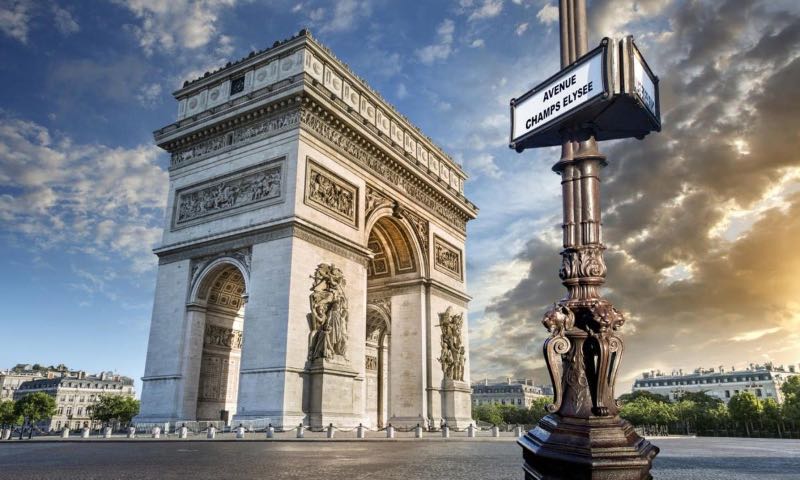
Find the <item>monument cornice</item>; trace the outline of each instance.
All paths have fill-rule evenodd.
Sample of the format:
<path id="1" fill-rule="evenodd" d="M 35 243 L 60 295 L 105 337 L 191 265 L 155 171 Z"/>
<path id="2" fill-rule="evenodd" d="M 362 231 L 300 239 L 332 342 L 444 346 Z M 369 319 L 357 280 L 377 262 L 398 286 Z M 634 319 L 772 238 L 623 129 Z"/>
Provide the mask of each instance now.
<path id="1" fill-rule="evenodd" d="M 339 90 L 337 96 L 347 102 L 352 100 L 352 108 L 359 114 L 362 107 L 379 110 L 400 128 L 403 134 L 410 134 L 415 144 L 420 143 L 459 176 L 462 181 L 468 177 L 461 166 L 457 163 L 406 117 L 369 85 L 327 47 L 314 38 L 307 29 L 303 29 L 297 35 L 275 43 L 270 47 L 257 52 L 253 50 L 247 57 L 229 63 L 213 72 L 206 72 L 202 77 L 184 83 L 184 87 L 172 93 L 179 102 L 179 116 L 196 117 L 211 108 L 215 113 L 236 107 L 240 109 L 241 98 L 251 99 L 271 94 L 276 88 L 292 84 L 298 71 L 297 62 L 303 62 L 300 72 L 312 77 L 316 76 L 320 82 Z M 259 82 L 250 76 L 244 92 L 230 95 L 231 101 L 226 101 L 229 96 L 222 91 L 214 107 L 208 107 L 192 112 L 198 114 L 192 116 L 185 104 L 192 97 L 199 99 L 201 95 L 233 78 L 261 70 L 272 64 L 279 65 L 280 69 L 274 76 L 264 75 L 264 81 Z M 329 73 L 333 77 L 332 84 L 328 85 Z M 283 77 L 284 70 L 290 78 Z M 411 155 L 417 157 L 415 149 Z"/>
<path id="2" fill-rule="evenodd" d="M 371 255 L 370 250 L 351 241 L 345 239 L 333 232 L 310 222 L 300 217 L 286 217 L 271 224 L 224 232 L 189 242 L 183 242 L 159 247 L 153 250 L 159 258 L 159 264 L 166 264 L 210 255 L 220 251 L 236 250 L 257 244 L 282 238 L 295 237 L 315 244 L 347 258 L 365 265 Z"/>
<path id="3" fill-rule="evenodd" d="M 348 122 L 336 113 L 332 113 L 330 107 L 307 94 L 304 97 L 300 118 L 301 128 L 311 133 L 336 149 L 340 149 L 345 153 L 345 157 L 396 190 L 405 197 L 429 211 L 437 218 L 460 233 L 465 233 L 467 221 L 477 217 L 477 207 L 455 191 L 448 192 L 438 185 L 423 172 L 417 172 L 406 166 L 397 152 L 372 140 L 362 127 Z"/>

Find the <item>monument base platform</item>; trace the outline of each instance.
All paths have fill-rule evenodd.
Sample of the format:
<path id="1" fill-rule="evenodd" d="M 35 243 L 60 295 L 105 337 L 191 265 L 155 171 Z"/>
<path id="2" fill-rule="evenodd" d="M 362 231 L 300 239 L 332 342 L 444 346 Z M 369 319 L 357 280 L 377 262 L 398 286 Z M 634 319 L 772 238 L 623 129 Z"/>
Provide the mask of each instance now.
<path id="1" fill-rule="evenodd" d="M 465 429 L 471 424 L 475 423 L 471 416 L 471 389 L 466 382 L 448 379 L 444 379 L 442 393 L 443 407 L 443 411 L 448 413 L 444 416 L 444 420 L 451 429 Z"/>
<path id="2" fill-rule="evenodd" d="M 617 416 L 584 418 L 562 417 L 554 413 L 543 418 L 536 427 L 517 440 L 523 450 L 525 480 L 652 480 L 650 473 L 653 458 L 658 454 L 659 449 L 637 434 L 630 423 Z"/>
<path id="3" fill-rule="evenodd" d="M 321 428 L 332 424 L 341 428 L 348 428 L 358 426 L 363 420 L 358 411 L 362 379 L 358 379 L 358 372 L 352 369 L 349 364 L 331 361 L 324 359 L 318 359 L 307 364 L 306 369 L 307 392 L 311 392 L 308 398 L 308 425 L 313 428 Z"/>

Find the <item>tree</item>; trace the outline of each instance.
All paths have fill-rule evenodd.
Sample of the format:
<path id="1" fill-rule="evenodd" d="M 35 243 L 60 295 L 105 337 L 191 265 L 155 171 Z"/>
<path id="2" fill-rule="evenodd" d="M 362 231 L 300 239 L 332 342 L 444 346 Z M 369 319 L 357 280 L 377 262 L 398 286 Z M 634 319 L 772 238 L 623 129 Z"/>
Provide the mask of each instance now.
<path id="1" fill-rule="evenodd" d="M 115 420 L 123 424 L 129 423 L 134 416 L 139 413 L 140 402 L 131 397 L 119 395 L 101 395 L 97 403 L 89 407 L 90 418 L 100 421 L 105 425 Z"/>
<path id="2" fill-rule="evenodd" d="M 800 424 L 800 375 L 791 377 L 782 384 L 781 389 L 784 397 L 784 401 L 782 409 L 783 417 L 787 420 L 793 423 Z"/>
<path id="3" fill-rule="evenodd" d="M 503 423 L 503 418 L 502 414 L 494 403 L 485 404 L 479 405 L 473 408 L 473 417 L 477 420 L 486 422 L 495 425 L 499 425 Z"/>
<path id="4" fill-rule="evenodd" d="M 774 398 L 768 398 L 762 401 L 762 406 L 763 416 L 769 425 L 771 425 L 775 427 L 777 431 L 778 437 L 782 438 L 782 430 L 781 426 L 783 422 L 781 407 Z"/>
<path id="5" fill-rule="evenodd" d="M 640 398 L 647 398 L 654 401 L 662 403 L 670 403 L 669 397 L 662 395 L 653 393 L 649 391 L 645 390 L 638 390 L 631 393 L 621 395 L 619 398 L 620 403 L 624 405 L 626 403 L 634 401 Z"/>
<path id="6" fill-rule="evenodd" d="M 15 413 L 14 409 L 15 403 L 10 400 L 0 402 L 0 427 L 4 428 L 8 427 L 12 427 L 17 424 L 21 424 L 22 420 L 21 416 Z"/>
<path id="7" fill-rule="evenodd" d="M 736 421 L 744 424 L 746 430 L 747 436 L 751 436 L 752 422 L 758 419 L 762 411 L 762 407 L 761 403 L 752 392 L 745 391 L 736 394 L 731 398 L 728 404 L 728 409 L 732 418 Z"/>
<path id="8" fill-rule="evenodd" d="M 34 392 L 23 397 L 14 404 L 14 411 L 16 415 L 24 417 L 27 421 L 30 427 L 29 438 L 32 437 L 33 426 L 40 421 L 52 417 L 56 412 L 56 402 L 54 398 L 43 392 Z M 20 440 L 22 437 L 22 430 L 20 433 Z"/>
<path id="9" fill-rule="evenodd" d="M 643 427 L 656 426 L 667 426 L 677 420 L 674 410 L 674 406 L 657 398 L 646 395 L 642 395 L 623 404 L 620 410 L 620 416 L 635 425 Z"/>

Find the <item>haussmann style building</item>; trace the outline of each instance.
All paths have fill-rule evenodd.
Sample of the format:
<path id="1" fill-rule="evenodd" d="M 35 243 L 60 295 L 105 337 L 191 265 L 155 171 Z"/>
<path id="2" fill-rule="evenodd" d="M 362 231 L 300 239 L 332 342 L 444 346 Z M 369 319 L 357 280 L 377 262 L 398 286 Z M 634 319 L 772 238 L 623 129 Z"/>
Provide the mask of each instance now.
<path id="1" fill-rule="evenodd" d="M 770 363 L 765 364 L 751 364 L 744 370 L 727 369 L 722 366 L 708 369 L 698 368 L 690 373 L 679 370 L 674 370 L 669 374 L 659 371 L 644 372 L 641 377 L 636 379 L 633 386 L 633 391 L 646 391 L 665 396 L 674 401 L 679 399 L 684 392 L 704 392 L 727 403 L 733 395 L 743 392 L 750 392 L 761 400 L 771 398 L 781 404 L 783 400 L 781 386 L 789 377 L 800 374 L 795 365 L 783 366 L 776 366 Z"/>
<path id="2" fill-rule="evenodd" d="M 464 195 L 465 174 L 461 167 L 304 30 L 297 35 L 188 83 L 174 94 L 178 104 L 178 120 L 154 132 L 157 144 L 171 154 L 168 213 L 160 246 L 155 250 L 159 263 L 139 422 L 264 419 L 276 426 L 335 426 L 438 425 L 441 420 L 459 428 L 470 422 L 469 354 L 465 262 L 466 223 L 477 215 L 477 208 Z"/>
<path id="3" fill-rule="evenodd" d="M 69 371 L 60 376 L 33 379 L 20 384 L 14 395 L 14 400 L 18 400 L 29 394 L 37 392 L 43 392 L 53 397 L 56 402 L 56 414 L 52 417 L 39 422 L 38 427 L 44 430 L 60 430 L 65 427 L 73 429 L 79 429 L 84 427 L 98 428 L 100 423 L 92 420 L 90 414 L 90 407 L 99 401 L 102 395 L 121 395 L 129 397 L 135 396 L 133 379 L 111 372 L 104 372 L 94 375 L 88 375 L 83 371 Z"/>
<path id="4" fill-rule="evenodd" d="M 486 379 L 484 381 L 473 383 L 472 388 L 472 402 L 473 406 L 488 404 L 513 405 L 522 408 L 530 408 L 537 399 L 544 398 L 552 398 L 553 395 L 552 386 L 535 385 L 531 379 L 520 379 L 516 380 L 509 377 L 503 381 L 499 381 Z"/>

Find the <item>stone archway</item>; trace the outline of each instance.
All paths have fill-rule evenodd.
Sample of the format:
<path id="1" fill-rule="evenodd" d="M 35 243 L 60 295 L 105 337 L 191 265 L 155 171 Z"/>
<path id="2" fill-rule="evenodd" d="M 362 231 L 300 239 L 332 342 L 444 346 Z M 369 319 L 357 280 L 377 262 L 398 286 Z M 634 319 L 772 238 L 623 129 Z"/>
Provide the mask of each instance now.
<path id="1" fill-rule="evenodd" d="M 187 311 L 194 331 L 194 350 L 187 360 L 191 363 L 189 379 L 192 386 L 187 393 L 187 400 L 195 406 L 186 410 L 187 414 L 198 420 L 222 420 L 228 422 L 236 412 L 243 336 L 244 311 L 247 298 L 247 281 L 246 270 L 234 259 L 220 258 L 208 264 L 198 276 Z"/>
<path id="2" fill-rule="evenodd" d="M 409 295 L 409 290 L 417 290 L 416 301 L 422 306 L 421 280 L 424 261 L 410 229 L 403 219 L 387 214 L 374 221 L 369 229 L 367 245 L 373 255 L 367 266 L 367 294 L 365 362 L 365 416 L 371 424 L 380 428 L 393 420 L 397 423 L 397 405 L 392 402 L 404 388 L 402 375 L 398 368 L 405 367 L 398 356 L 409 350 L 403 343 L 408 337 L 392 337 L 393 323 L 397 321 L 402 328 L 409 321 L 420 324 L 421 316 L 413 313 L 413 309 L 393 308 L 400 294 Z M 419 422 L 415 414 L 413 422 Z"/>

